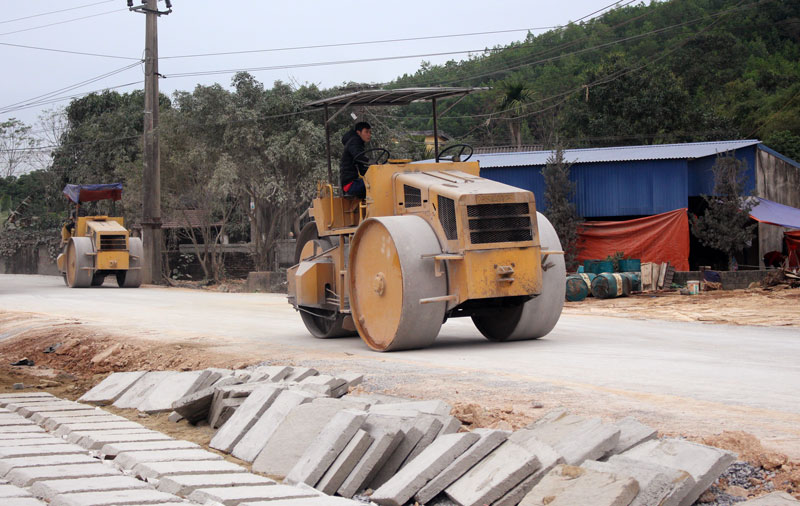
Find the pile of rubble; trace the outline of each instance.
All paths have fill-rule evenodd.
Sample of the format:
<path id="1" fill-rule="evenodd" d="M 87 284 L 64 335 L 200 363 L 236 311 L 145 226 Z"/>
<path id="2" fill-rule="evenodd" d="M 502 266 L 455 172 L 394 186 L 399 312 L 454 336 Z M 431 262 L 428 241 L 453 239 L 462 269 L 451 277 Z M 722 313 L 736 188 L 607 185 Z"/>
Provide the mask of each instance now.
<path id="1" fill-rule="evenodd" d="M 112 374 L 78 400 L 87 403 L 132 407 L 148 412 L 175 410 L 171 419 L 185 418 L 194 423 L 204 419 L 218 429 L 209 446 L 252 463 L 252 470 L 283 481 L 285 485 L 313 488 L 337 501 L 343 498 L 365 499 L 381 505 L 454 503 L 462 506 L 495 505 L 690 505 L 736 460 L 730 452 L 677 439 L 656 439 L 656 431 L 629 417 L 612 425 L 597 418 L 583 418 L 557 409 L 526 428 L 515 432 L 488 429 L 460 432 L 461 423 L 450 415 L 451 407 L 441 401 L 418 401 L 378 395 L 355 396 L 345 392 L 363 379 L 358 375 L 327 376 L 305 368 L 269 366 L 246 371 L 208 370 L 177 373 L 132 372 Z M 131 468 L 147 465 L 148 454 L 125 457 L 124 453 L 115 457 Z M 173 460 L 180 460 L 190 449 L 170 449 Z"/>

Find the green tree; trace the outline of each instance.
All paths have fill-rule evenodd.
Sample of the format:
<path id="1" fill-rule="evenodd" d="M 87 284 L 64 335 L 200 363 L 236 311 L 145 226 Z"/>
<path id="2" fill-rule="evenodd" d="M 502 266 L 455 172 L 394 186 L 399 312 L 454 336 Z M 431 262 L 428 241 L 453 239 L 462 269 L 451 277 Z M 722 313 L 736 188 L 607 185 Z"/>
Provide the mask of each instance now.
<path id="1" fill-rule="evenodd" d="M 13 118 L 0 123 L 0 177 L 9 177 L 14 176 L 26 169 L 30 170 L 29 164 L 35 160 L 36 149 L 41 142 L 31 134 L 32 127 L 17 119 Z"/>
<path id="2" fill-rule="evenodd" d="M 692 232 L 703 245 L 719 250 L 727 255 L 729 269 L 734 270 L 736 253 L 742 250 L 753 237 L 756 224 L 750 222 L 749 213 L 753 205 L 744 194 L 747 166 L 746 162 L 736 159 L 730 152 L 719 156 L 712 168 L 714 179 L 713 196 L 703 196 L 707 206 L 703 216 L 692 216 Z"/>
<path id="3" fill-rule="evenodd" d="M 559 147 L 547 159 L 546 166 L 542 169 L 545 185 L 545 192 L 544 196 L 546 209 L 544 214 L 555 228 L 565 254 L 565 260 L 568 270 L 576 269 L 576 259 L 578 255 L 578 235 L 581 219 L 572 200 L 575 192 L 575 183 L 569 179 L 571 163 L 565 160 L 563 148 Z"/>
<path id="4" fill-rule="evenodd" d="M 509 128 L 511 144 L 521 149 L 522 144 L 522 138 L 523 122 L 521 116 L 525 109 L 526 105 L 533 101 L 534 92 L 524 80 L 517 78 L 504 81 L 500 84 L 499 111 L 504 116 Z"/>

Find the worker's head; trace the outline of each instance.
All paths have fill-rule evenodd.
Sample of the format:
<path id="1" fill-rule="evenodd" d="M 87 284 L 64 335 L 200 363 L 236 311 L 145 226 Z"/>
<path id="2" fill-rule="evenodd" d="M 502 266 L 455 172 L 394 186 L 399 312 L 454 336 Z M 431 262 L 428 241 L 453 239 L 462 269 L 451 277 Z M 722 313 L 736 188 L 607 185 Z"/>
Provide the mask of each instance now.
<path id="1" fill-rule="evenodd" d="M 363 142 L 368 143 L 371 139 L 371 127 L 369 123 L 363 121 L 356 123 L 354 129 L 357 135 L 361 138 Z"/>

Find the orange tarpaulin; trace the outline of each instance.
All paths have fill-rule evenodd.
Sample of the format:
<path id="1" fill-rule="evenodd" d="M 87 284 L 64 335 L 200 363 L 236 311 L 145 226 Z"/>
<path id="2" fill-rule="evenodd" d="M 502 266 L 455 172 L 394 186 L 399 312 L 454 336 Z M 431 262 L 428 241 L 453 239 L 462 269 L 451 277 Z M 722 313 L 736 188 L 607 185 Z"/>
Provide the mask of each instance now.
<path id="1" fill-rule="evenodd" d="M 578 245 L 579 249 L 578 260 L 582 262 L 588 259 L 604 259 L 618 252 L 623 252 L 627 258 L 640 259 L 644 262 L 668 262 L 678 270 L 689 271 L 689 256 L 690 242 L 687 209 L 683 208 L 665 213 L 632 220 L 615 222 L 584 222 L 579 232 Z"/>
<path id="2" fill-rule="evenodd" d="M 789 266 L 793 268 L 800 266 L 800 230 L 795 230 L 793 231 L 786 231 L 784 235 L 787 246 L 789 262 Z"/>

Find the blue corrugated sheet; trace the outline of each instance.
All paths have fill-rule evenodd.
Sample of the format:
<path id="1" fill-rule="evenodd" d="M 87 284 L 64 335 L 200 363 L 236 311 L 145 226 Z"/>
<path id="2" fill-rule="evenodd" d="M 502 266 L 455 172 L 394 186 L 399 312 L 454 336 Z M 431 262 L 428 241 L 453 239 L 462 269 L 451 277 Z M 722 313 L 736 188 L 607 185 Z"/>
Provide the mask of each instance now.
<path id="1" fill-rule="evenodd" d="M 710 156 L 688 161 L 689 170 L 688 171 L 689 175 L 688 196 L 712 195 L 713 191 L 714 181 L 712 169 L 717 157 L 715 156 Z M 755 191 L 755 180 L 756 146 L 750 146 L 738 149 L 735 153 L 736 158 L 745 161 L 747 168 L 746 175 L 745 192 L 749 193 Z"/>

